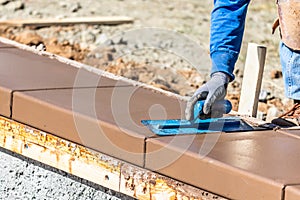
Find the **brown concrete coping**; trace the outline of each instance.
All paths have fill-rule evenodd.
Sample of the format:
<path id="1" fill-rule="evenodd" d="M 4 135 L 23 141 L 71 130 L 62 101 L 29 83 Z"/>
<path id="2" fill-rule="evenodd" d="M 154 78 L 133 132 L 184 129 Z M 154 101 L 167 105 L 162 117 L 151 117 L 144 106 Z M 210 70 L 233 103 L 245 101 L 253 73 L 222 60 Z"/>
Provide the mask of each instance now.
<path id="1" fill-rule="evenodd" d="M 300 185 L 296 185 L 292 186 L 287 186 L 285 189 L 285 195 L 284 200 L 299 200 L 300 198 Z"/>
<path id="2" fill-rule="evenodd" d="M 299 172 L 300 164 L 300 156 L 295 156 L 295 152 L 300 152 L 300 141 L 292 137 L 272 131 L 264 131 L 262 132 L 248 132 L 199 135 L 194 137 L 188 136 L 158 138 L 154 139 L 147 139 L 146 160 L 146 168 L 153 170 L 173 178 L 232 199 L 281 199 L 283 189 L 286 184 L 296 184 L 300 182 L 300 176 Z"/>
<path id="3" fill-rule="evenodd" d="M 0 42 L 0 48 L 14 48 L 14 46 L 4 43 Z"/>
<path id="4" fill-rule="evenodd" d="M 80 87 L 115 86 L 117 81 L 94 74 L 83 69 L 79 69 L 51 58 L 44 56 L 42 56 L 16 48 L 11 49 L 4 48 L 0 50 L 0 58 L 1 62 L 0 64 L 1 86 L 14 90 L 30 90 L 54 88 L 69 88 Z M 130 84 L 120 81 L 118 81 L 118 85 L 130 85 Z"/>
<path id="5" fill-rule="evenodd" d="M 180 118 L 183 114 L 184 105 L 176 99 L 141 88 L 133 87 L 117 87 L 115 88 L 107 88 L 72 89 L 36 91 L 18 92 L 14 93 L 13 104 L 13 119 L 51 133 L 55 134 L 60 137 L 86 146 L 137 165 L 142 166 L 144 161 L 144 139 L 154 134 L 140 124 L 141 119 L 155 119 Z"/>
<path id="6" fill-rule="evenodd" d="M 30 90 L 53 89 L 57 88 L 92 87 L 124 86 L 130 84 L 123 81 L 117 81 L 91 73 L 83 69 L 79 69 L 60 62 L 54 59 L 52 59 L 19 49 L 15 48 L 0 48 L 0 78 L 1 82 L 0 87 L 0 96 L 2 97 L 0 101 L 0 114 L 9 117 L 10 115 L 10 96 L 13 91 L 26 90 Z"/>
<path id="7" fill-rule="evenodd" d="M 296 130 L 295 128 L 295 130 L 291 129 L 278 129 L 277 131 L 281 133 L 295 138 L 300 139 L 300 129 Z"/>
<path id="8" fill-rule="evenodd" d="M 10 90 L 6 88 L 2 88 L 0 85 L 0 114 L 5 116 L 9 117 L 11 113 L 10 107 L 11 103 L 11 90 Z"/>

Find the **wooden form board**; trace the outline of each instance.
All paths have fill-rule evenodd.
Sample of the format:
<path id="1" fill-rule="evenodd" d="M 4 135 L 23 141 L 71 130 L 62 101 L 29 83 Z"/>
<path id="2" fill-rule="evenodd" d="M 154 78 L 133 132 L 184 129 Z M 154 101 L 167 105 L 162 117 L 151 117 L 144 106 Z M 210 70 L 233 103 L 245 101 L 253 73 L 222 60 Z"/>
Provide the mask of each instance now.
<path id="1" fill-rule="evenodd" d="M 186 184 L 158 174 L 150 171 L 100 153 L 57 137 L 53 135 L 0 116 L 0 147 L 4 148 L 11 151 L 58 169 L 100 185 L 135 198 L 147 200 L 157 200 L 162 199 L 167 200 L 182 199 L 205 200 L 215 199 L 224 200 L 223 198 Z"/>
<path id="2" fill-rule="evenodd" d="M 0 21 L 0 25 L 13 26 L 30 26 L 43 27 L 55 25 L 64 25 L 85 24 L 90 24 L 94 25 L 97 24 L 114 25 L 126 23 L 131 23 L 135 20 L 134 19 L 129 17 L 123 16 L 112 16 L 108 17 L 102 16 L 104 17 L 79 17 L 69 18 L 57 19 L 53 18 L 47 19 L 22 19 L 2 20 Z"/>
<path id="3" fill-rule="evenodd" d="M 262 79 L 264 68 L 267 48 L 263 46 L 253 43 L 249 43 L 248 46 L 246 61 L 244 71 L 240 100 L 238 113 L 242 115 L 246 115 L 256 117 L 258 105 L 258 99 L 261 88 Z"/>

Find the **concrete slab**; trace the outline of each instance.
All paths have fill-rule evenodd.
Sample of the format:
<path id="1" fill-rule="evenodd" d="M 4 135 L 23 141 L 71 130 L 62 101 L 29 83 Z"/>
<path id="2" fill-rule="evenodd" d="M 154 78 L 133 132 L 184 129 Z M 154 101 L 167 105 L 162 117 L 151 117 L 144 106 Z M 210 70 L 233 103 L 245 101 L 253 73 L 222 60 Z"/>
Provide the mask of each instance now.
<path id="1" fill-rule="evenodd" d="M 300 185 L 296 185 L 292 186 L 287 186 L 285 189 L 285 195 L 284 200 L 299 200 L 300 198 Z"/>
<path id="2" fill-rule="evenodd" d="M 295 138 L 300 139 L 300 129 L 296 130 L 298 129 L 292 130 L 294 129 L 278 129 L 277 131 L 280 133 L 290 136 Z"/>
<path id="3" fill-rule="evenodd" d="M 59 136 L 60 137 L 118 158 L 132 163 L 136 165 L 142 166 L 144 161 L 144 139 L 154 135 L 139 122 L 143 119 L 156 119 L 179 118 L 183 115 L 184 107 L 184 103 L 176 99 L 141 88 L 135 87 L 116 87 L 118 88 L 76 89 L 54 90 L 19 92 L 14 93 L 13 104 L 13 119 Z"/>
<path id="4" fill-rule="evenodd" d="M 281 199 L 283 189 L 285 185 L 299 183 L 300 181 L 299 169 L 300 165 L 300 156 L 295 156 L 295 152 L 300 152 L 300 141 L 292 137 L 272 131 L 264 131 L 262 132 L 247 132 L 224 134 L 212 134 L 193 136 L 168 137 L 152 139 L 147 139 L 146 162 L 146 168 L 150 169 L 173 178 L 232 199 Z"/>
<path id="5" fill-rule="evenodd" d="M 53 59 L 15 48 L 12 49 L 0 48 L 0 60 L 1 58 L 0 68 L 1 86 L 14 90 L 30 90 L 54 88 L 65 88 L 82 87 L 113 86 L 117 85 L 117 81 L 103 77 L 87 71 L 83 69 L 79 69 Z M 122 81 L 118 81 L 118 85 L 131 85 Z"/>
<path id="6" fill-rule="evenodd" d="M 0 102 L 0 114 L 5 116 L 9 117 L 11 113 L 11 90 L 10 90 L 6 88 L 4 88 L 0 86 L 0 97 L 1 95 Z"/>
<path id="7" fill-rule="evenodd" d="M 117 81 L 91 73 L 83 69 L 79 69 L 60 62 L 54 59 L 53 59 L 15 48 L 0 48 L 0 81 L 1 79 L 0 88 L 0 96 L 10 96 L 13 91 L 26 90 L 34 90 L 62 88 L 94 87 L 122 86 L 131 84 L 121 81 Z M 9 117 L 10 115 L 10 98 L 0 99 L 1 103 L 0 114 Z"/>
<path id="8" fill-rule="evenodd" d="M 0 48 L 16 48 L 14 46 L 4 43 L 0 42 Z"/>

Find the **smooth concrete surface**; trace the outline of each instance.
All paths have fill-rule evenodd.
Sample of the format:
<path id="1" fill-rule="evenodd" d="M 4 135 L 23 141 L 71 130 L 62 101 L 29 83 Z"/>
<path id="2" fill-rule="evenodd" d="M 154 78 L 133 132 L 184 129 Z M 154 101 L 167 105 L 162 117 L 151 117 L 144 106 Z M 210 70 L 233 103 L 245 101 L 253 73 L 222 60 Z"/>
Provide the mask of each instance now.
<path id="1" fill-rule="evenodd" d="M 292 130 L 294 129 L 279 129 L 276 131 L 286 135 L 293 137 L 297 139 L 300 139 L 300 129 L 296 130 L 298 129 Z"/>
<path id="2" fill-rule="evenodd" d="M 14 46 L 0 42 L 0 48 L 16 48 Z"/>
<path id="3" fill-rule="evenodd" d="M 83 87 L 96 87 L 115 86 L 117 81 L 103 77 L 85 70 L 76 68 L 45 56 L 42 56 L 16 48 L 0 48 L 0 68 L 1 86 L 14 90 L 27 90 L 50 89 L 64 88 Z M 131 85 L 129 84 L 118 81 L 118 85 Z"/>
<path id="4" fill-rule="evenodd" d="M 11 90 L 6 88 L 4 88 L 0 86 L 0 97 L 1 95 L 0 102 L 0 114 L 6 116 L 6 117 L 10 117 L 11 113 Z"/>
<path id="5" fill-rule="evenodd" d="M 16 48 L 0 48 L 0 78 L 1 82 L 0 87 L 0 96 L 5 96 L 0 101 L 1 105 L 0 110 L 0 114 L 10 118 L 10 98 L 6 98 L 14 91 L 41 90 L 63 88 L 105 87 L 110 87 L 132 85 L 123 81 L 118 81 L 94 74 L 83 69 L 79 69 L 45 56 L 42 56 Z"/>
<path id="6" fill-rule="evenodd" d="M 49 90 L 41 91 L 19 92 L 14 92 L 13 111 L 13 119 L 77 143 L 137 165 L 142 166 L 144 162 L 144 141 L 146 137 L 154 136 L 154 134 L 141 124 L 141 120 L 146 119 L 175 119 L 181 117 L 184 109 L 184 103 L 176 99 L 141 88 L 135 87 L 119 87 L 115 88 L 77 89 Z"/>
<path id="7" fill-rule="evenodd" d="M 245 132 L 225 134 L 215 134 L 201 135 L 195 136 L 193 140 L 191 136 L 169 137 L 150 139 L 147 140 L 146 168 L 150 169 L 198 187 L 211 191 L 229 198 L 238 199 L 281 199 L 282 191 L 285 185 L 300 183 L 300 176 L 299 172 L 300 164 L 300 158 L 296 152 L 300 152 L 300 140 L 274 131 L 261 131 L 259 132 Z M 170 162 L 162 162 L 168 158 Z"/>
<path id="8" fill-rule="evenodd" d="M 295 185 L 291 186 L 287 186 L 285 189 L 285 195 L 284 200 L 299 200 L 300 198 L 300 185 Z"/>

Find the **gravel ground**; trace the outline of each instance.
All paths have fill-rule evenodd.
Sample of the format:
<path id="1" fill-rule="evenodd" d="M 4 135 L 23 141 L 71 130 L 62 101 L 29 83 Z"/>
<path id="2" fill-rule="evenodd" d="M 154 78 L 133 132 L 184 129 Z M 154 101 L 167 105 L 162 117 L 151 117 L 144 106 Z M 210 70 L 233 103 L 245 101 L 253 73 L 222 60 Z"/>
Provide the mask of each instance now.
<path id="1" fill-rule="evenodd" d="M 0 179 L 0 199 L 6 199 L 10 200 L 15 199 L 49 199 L 54 200 L 58 199 L 63 200 L 78 199 L 85 200 L 89 199 L 94 200 L 108 200 L 133 199 L 131 198 L 120 194 L 74 176 L 32 160 L 0 148 L 0 164 L 1 168 Z"/>
<path id="2" fill-rule="evenodd" d="M 136 18 L 134 23 L 115 26 L 81 25 L 62 27 L 57 26 L 41 28 L 21 28 L 0 26 L 0 35 L 23 43 L 41 48 L 46 47 L 46 50 L 129 78 L 143 82 L 183 95 L 189 95 L 202 84 L 207 81 L 210 67 L 209 56 L 209 28 L 210 14 L 213 4 L 212 0 L 177 0 L 173 1 L 151 0 L 136 0 L 126 1 L 122 0 L 98 1 L 88 0 L 84 1 L 76 0 L 66 0 L 62 1 L 56 0 L 47 1 L 43 0 L 0 0 L 0 19 L 31 18 L 42 18 L 53 17 L 57 18 L 83 16 L 102 16 L 123 15 Z M 277 12 L 274 0 L 256 0 L 251 3 L 247 20 L 246 29 L 241 54 L 235 70 L 236 80 L 229 85 L 229 93 L 228 97 L 235 105 L 236 110 L 239 98 L 247 45 L 248 41 L 266 45 L 268 50 L 262 88 L 267 94 L 259 104 L 260 118 L 269 118 L 286 110 L 292 102 L 284 97 L 280 63 L 278 52 L 279 39 L 278 32 L 271 36 L 271 28 Z M 37 195 L 48 195 L 54 198 L 59 197 L 67 197 L 74 188 L 80 188 L 75 196 L 82 195 L 82 199 L 92 197 L 98 197 L 103 194 L 90 187 L 72 180 L 59 173 L 53 173 L 22 160 L 0 152 L 1 171 L 0 180 L 1 184 L 0 191 L 3 195 L 13 195 L 32 198 Z M 272 110 L 272 115 L 267 116 L 268 110 Z M 28 193 L 24 195 L 24 188 L 28 189 Z M 155 27 L 155 29 L 145 29 L 148 27 Z M 193 65 L 199 67 L 198 72 Z M 35 188 L 41 183 L 40 189 Z M 24 179 L 29 181 L 19 181 Z"/>

